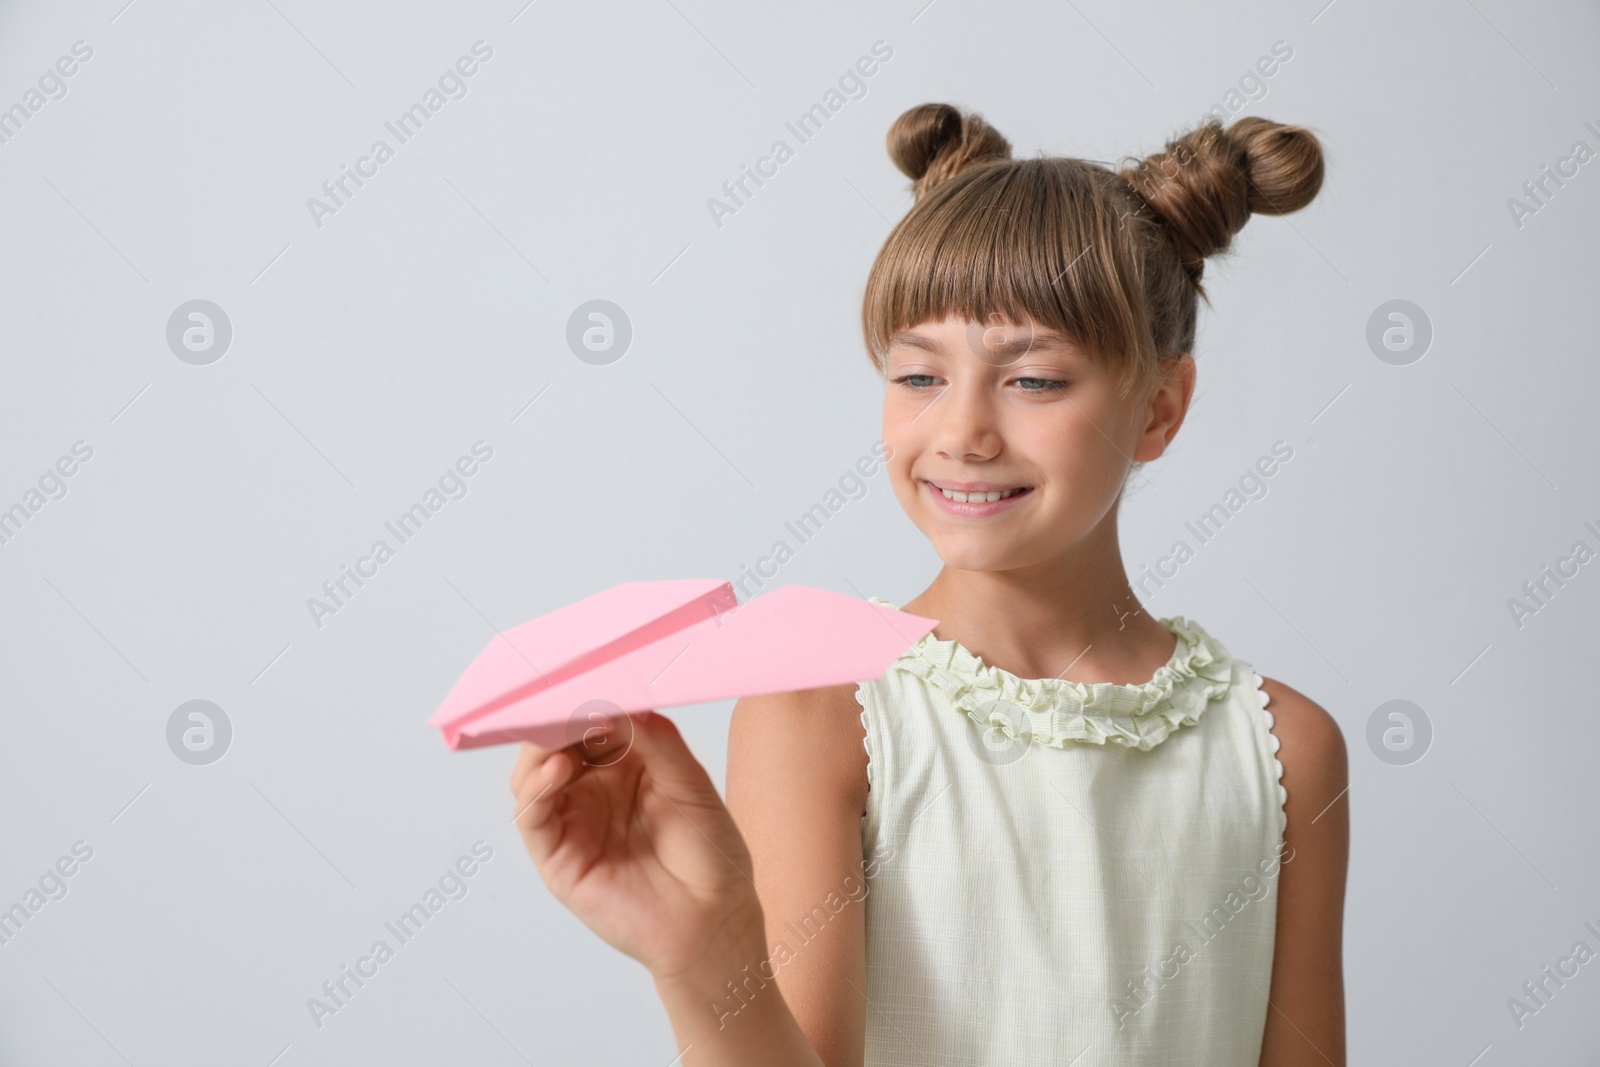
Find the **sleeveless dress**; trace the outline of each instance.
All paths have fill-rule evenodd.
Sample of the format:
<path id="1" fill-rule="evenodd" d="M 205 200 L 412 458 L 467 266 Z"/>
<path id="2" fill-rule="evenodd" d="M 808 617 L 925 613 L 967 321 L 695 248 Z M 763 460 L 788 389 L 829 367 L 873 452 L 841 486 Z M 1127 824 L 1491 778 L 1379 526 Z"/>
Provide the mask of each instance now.
<path id="1" fill-rule="evenodd" d="M 1172 658 L 1141 686 L 1022 678 L 988 665 L 960 644 L 926 635 L 879 678 L 857 686 L 868 757 L 868 802 L 862 821 L 866 933 L 867 1067 L 1258 1067 L 1273 963 L 1278 872 L 1294 855 L 1283 848 L 1286 791 L 1261 676 L 1194 623 L 1179 616 L 1159 620 L 1178 637 Z"/>

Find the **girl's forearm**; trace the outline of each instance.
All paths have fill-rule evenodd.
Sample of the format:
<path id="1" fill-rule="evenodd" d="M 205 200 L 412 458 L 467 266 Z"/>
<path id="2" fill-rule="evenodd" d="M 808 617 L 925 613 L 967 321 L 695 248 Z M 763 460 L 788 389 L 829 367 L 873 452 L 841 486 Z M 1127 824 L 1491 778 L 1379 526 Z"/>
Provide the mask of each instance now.
<path id="1" fill-rule="evenodd" d="M 826 1067 L 785 1002 L 774 979 L 775 971 L 762 941 L 763 925 L 757 920 L 752 931 L 737 936 L 707 954 L 691 971 L 669 978 L 656 978 L 656 989 L 670 1019 L 681 1057 L 676 1063 L 686 1067 L 749 1067 L 752 1063 L 772 1067 Z"/>

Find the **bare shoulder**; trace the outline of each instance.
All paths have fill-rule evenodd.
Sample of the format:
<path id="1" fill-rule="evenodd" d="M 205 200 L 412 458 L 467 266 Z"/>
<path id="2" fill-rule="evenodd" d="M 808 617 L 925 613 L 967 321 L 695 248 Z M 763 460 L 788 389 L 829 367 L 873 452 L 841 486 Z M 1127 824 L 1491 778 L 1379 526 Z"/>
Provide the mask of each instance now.
<path id="1" fill-rule="evenodd" d="M 854 683 L 740 698 L 736 704 L 730 724 L 728 758 L 728 804 L 738 817 L 745 793 L 774 789 L 796 799 L 808 796 L 813 804 L 834 796 L 858 815 L 865 810 L 868 759 Z"/>
<path id="2" fill-rule="evenodd" d="M 1268 698 L 1267 707 L 1274 719 L 1272 731 L 1280 741 L 1278 757 L 1284 768 L 1283 783 L 1289 794 L 1289 803 L 1299 808 L 1310 799 L 1321 798 L 1321 805 L 1326 805 L 1348 785 L 1348 754 L 1342 731 L 1333 716 L 1305 695 L 1276 680 L 1264 677 L 1262 687 Z M 1320 807 L 1311 811 L 1311 817 L 1320 813 Z M 1289 812 L 1292 821 L 1296 811 L 1292 807 Z"/>
<path id="3" fill-rule="evenodd" d="M 1264 678 L 1262 685 L 1273 720 L 1272 732 L 1278 739 L 1286 812 L 1269 1006 L 1259 1067 L 1293 1067 L 1314 1063 L 1345 1067 L 1346 1053 L 1342 950 L 1344 901 L 1349 849 L 1348 757 L 1343 735 L 1335 719 L 1314 701 L 1280 682 Z"/>
<path id="4" fill-rule="evenodd" d="M 777 984 L 801 1028 L 824 1064 L 860 1064 L 865 1040 L 866 1005 L 858 991 L 867 985 L 864 907 L 818 908 L 818 901 L 859 901 L 865 897 L 861 817 L 865 809 L 867 756 L 854 684 L 743 698 L 735 706 L 729 733 L 726 801 L 752 855 L 754 883 L 764 911 L 769 945 L 792 938 L 785 925 L 800 922 L 821 930 L 777 971 Z"/>

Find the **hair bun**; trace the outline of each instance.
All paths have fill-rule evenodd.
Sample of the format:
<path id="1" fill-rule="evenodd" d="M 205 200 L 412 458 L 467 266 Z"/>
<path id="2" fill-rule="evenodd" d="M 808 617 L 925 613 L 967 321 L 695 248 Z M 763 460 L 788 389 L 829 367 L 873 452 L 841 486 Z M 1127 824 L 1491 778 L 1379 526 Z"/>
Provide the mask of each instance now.
<path id="1" fill-rule="evenodd" d="M 1167 144 L 1164 149 L 1119 172 L 1169 227 L 1187 268 L 1197 281 L 1205 258 L 1224 251 L 1252 213 L 1280 216 L 1306 207 L 1319 191 L 1325 172 L 1320 142 L 1308 129 L 1245 116 L 1224 129 L 1215 118 Z"/>
<path id="2" fill-rule="evenodd" d="M 950 104 L 928 103 L 908 109 L 891 125 L 886 138 L 889 154 L 896 167 L 913 180 L 913 193 L 918 199 L 929 188 L 976 161 L 1011 158 L 1011 144 L 979 115 L 963 112 Z"/>

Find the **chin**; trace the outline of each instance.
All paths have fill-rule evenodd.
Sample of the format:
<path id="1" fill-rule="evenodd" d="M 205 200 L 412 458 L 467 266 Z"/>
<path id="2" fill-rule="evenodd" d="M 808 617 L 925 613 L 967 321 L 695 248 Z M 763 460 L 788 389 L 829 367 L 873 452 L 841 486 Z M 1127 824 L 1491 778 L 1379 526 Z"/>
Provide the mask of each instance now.
<path id="1" fill-rule="evenodd" d="M 970 535 L 966 536 L 930 536 L 934 549 L 945 566 L 959 570 L 979 572 L 1009 570 L 1027 563 L 1023 557 L 1031 554 L 1018 551 L 1018 547 L 1007 540 L 1002 542 L 989 535 Z"/>

